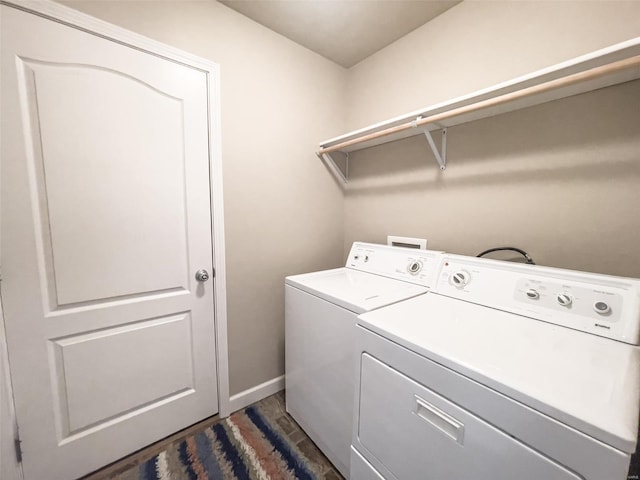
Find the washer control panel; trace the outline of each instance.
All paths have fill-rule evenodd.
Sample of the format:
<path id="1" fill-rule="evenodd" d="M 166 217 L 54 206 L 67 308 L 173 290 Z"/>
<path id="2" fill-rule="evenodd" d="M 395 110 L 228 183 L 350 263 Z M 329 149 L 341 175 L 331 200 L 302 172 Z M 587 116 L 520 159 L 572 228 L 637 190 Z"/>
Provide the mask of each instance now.
<path id="1" fill-rule="evenodd" d="M 443 255 L 437 282 L 432 291 L 444 295 L 502 310 L 632 344 L 640 344 L 640 280 L 579 272 L 540 266 L 527 265 L 454 255 Z"/>
<path id="2" fill-rule="evenodd" d="M 440 265 L 441 252 L 383 245 L 355 242 L 352 247 L 346 262 L 346 267 L 380 275 L 421 285 L 431 287 L 434 281 L 436 272 Z"/>

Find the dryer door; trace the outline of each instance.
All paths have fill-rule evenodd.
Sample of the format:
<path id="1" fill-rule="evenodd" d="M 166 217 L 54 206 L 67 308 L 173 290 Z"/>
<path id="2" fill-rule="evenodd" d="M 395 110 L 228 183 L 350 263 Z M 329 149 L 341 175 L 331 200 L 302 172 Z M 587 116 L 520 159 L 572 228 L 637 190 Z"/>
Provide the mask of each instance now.
<path id="1" fill-rule="evenodd" d="M 428 480 L 459 479 L 490 480 L 576 480 L 581 478 L 549 458 L 544 456 L 469 412 L 461 408 L 365 353 L 361 357 L 361 387 L 357 433 L 360 443 L 365 449 L 365 455 L 373 462 L 378 463 L 399 480 L 423 479 Z"/>

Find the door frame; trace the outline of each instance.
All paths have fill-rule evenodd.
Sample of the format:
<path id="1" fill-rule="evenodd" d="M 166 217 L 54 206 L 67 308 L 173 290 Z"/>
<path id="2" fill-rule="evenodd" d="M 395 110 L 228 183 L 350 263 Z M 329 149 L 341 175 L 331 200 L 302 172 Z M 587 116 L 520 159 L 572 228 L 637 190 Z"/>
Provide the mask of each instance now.
<path id="1" fill-rule="evenodd" d="M 214 298 L 215 333 L 219 414 L 223 418 L 232 414 L 229 395 L 229 376 L 227 330 L 226 285 L 225 251 L 221 135 L 220 96 L 220 68 L 218 64 L 98 19 L 49 0 L 0 0 L 0 4 L 19 9 L 126 46 L 203 71 L 207 78 L 208 104 L 209 170 L 211 222 L 212 256 L 215 273 L 213 293 Z M 7 384 L 10 388 L 11 381 L 8 360 L 2 352 L 6 351 L 6 339 L 4 335 L 4 319 L 0 309 L 0 372 L 7 374 Z M 15 416 L 11 408 L 4 409 L 5 405 L 13 405 L 13 393 L 0 387 L 0 416 L 4 422 L 7 418 L 15 425 Z M 13 444 L 14 431 L 0 429 L 0 446 Z M 0 455 L 0 473 L 5 473 L 5 465 Z"/>
<path id="2" fill-rule="evenodd" d="M 0 478 L 11 480 L 23 479 L 22 470 L 22 465 L 17 461 L 14 442 L 18 432 L 14 406 L 14 401 L 13 397 L 6 342 L 2 304 L 0 300 Z"/>

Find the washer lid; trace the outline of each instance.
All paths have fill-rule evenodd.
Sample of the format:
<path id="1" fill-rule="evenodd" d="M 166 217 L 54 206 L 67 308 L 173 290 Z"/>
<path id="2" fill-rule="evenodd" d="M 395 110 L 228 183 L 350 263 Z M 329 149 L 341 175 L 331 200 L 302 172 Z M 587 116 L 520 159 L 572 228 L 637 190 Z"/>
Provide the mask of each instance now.
<path id="1" fill-rule="evenodd" d="M 601 441 L 628 453 L 634 452 L 636 441 L 640 400 L 640 351 L 638 347 L 525 317 L 432 293 L 360 316 L 358 323 L 411 350 L 443 365 Z"/>
<path id="2" fill-rule="evenodd" d="M 300 289 L 356 313 L 363 313 L 413 297 L 428 292 L 426 287 L 342 267 L 342 268 L 286 277 L 285 283 Z"/>

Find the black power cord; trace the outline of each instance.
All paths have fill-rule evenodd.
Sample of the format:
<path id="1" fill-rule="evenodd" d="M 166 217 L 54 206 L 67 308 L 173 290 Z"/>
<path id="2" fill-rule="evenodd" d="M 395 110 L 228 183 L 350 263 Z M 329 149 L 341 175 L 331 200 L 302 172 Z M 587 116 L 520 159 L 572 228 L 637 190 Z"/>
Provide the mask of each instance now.
<path id="1" fill-rule="evenodd" d="M 524 250 L 514 247 L 495 247 L 497 248 L 492 248 L 484 251 L 477 255 L 477 257 L 482 257 L 487 254 L 498 251 L 513 251 L 518 253 L 525 258 L 527 264 L 535 265 L 535 263 L 531 257 Z"/>

